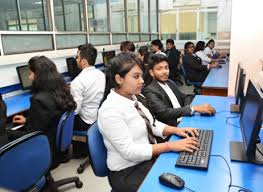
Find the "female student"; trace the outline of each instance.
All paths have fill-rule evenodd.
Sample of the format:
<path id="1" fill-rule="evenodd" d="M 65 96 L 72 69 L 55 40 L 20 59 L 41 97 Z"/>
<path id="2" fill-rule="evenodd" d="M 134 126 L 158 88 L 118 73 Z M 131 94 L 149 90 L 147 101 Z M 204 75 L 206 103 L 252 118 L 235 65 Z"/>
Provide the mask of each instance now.
<path id="1" fill-rule="evenodd" d="M 207 55 L 209 58 L 213 58 L 216 59 L 218 58 L 220 54 L 214 50 L 213 49 L 215 45 L 215 41 L 212 39 L 211 39 L 207 42 L 206 47 L 204 50 L 204 51 Z"/>
<path id="2" fill-rule="evenodd" d="M 99 110 L 98 117 L 98 121 L 99 129 L 103 137 L 104 142 L 107 149 L 107 165 L 110 171 L 109 176 L 110 183 L 113 189 L 118 192 L 123 191 L 127 192 L 136 191 L 154 162 L 153 159 L 162 153 L 170 151 L 186 151 L 191 152 L 197 149 L 198 145 L 197 140 L 195 136 L 199 134 L 195 128 L 178 128 L 167 125 L 153 119 L 150 112 L 136 99 L 135 95 L 140 94 L 143 87 L 143 74 L 141 61 L 138 57 L 131 53 L 121 53 L 111 60 L 111 66 L 107 74 L 111 77 L 111 81 L 106 82 L 112 85 L 110 90 L 105 90 L 105 94 L 109 94 Z M 156 144 L 153 138 L 153 134 L 160 137 L 164 138 L 170 135 L 175 134 L 186 138 L 180 140 Z M 193 137 L 188 137 L 189 133 Z"/>
<path id="3" fill-rule="evenodd" d="M 13 123 L 26 124 L 29 131 L 35 131 L 39 130 L 44 132 L 47 136 L 50 142 L 50 146 L 54 149 L 55 145 L 56 131 L 57 126 L 60 118 L 63 113 L 70 110 L 74 110 L 76 105 L 64 80 L 62 75 L 58 73 L 57 69 L 55 65 L 51 60 L 44 56 L 39 56 L 31 58 L 28 63 L 30 71 L 29 77 L 32 81 L 32 96 L 30 100 L 30 107 L 28 116 L 26 117 L 19 115 L 14 116 Z"/>
<path id="4" fill-rule="evenodd" d="M 201 58 L 202 62 L 203 65 L 207 65 L 212 63 L 217 64 L 217 60 L 215 59 L 211 59 L 213 58 L 208 57 L 204 50 L 205 48 L 205 42 L 203 41 L 198 41 L 195 48 L 195 54 L 199 57 Z"/>

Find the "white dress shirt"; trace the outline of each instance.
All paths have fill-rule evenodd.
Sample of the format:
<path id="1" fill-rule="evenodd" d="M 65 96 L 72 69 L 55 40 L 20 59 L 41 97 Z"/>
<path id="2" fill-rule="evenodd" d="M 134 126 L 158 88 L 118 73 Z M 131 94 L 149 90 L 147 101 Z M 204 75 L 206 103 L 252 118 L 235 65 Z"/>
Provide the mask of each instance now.
<path id="1" fill-rule="evenodd" d="M 102 105 L 99 110 L 98 115 L 98 123 L 99 129 L 103 137 L 104 143 L 107 149 L 107 164 L 108 168 L 112 171 L 119 171 L 124 169 L 135 165 L 152 158 L 152 146 L 149 142 L 147 129 L 145 121 L 140 115 L 135 107 L 135 102 L 138 102 L 139 106 L 144 113 L 148 118 L 152 126 L 152 130 L 154 135 L 164 138 L 162 134 L 163 130 L 166 125 L 156 120 L 153 122 L 154 120 L 150 112 L 133 96 L 133 101 L 127 98 L 118 94 L 112 89 L 107 98 Z"/>
<path id="2" fill-rule="evenodd" d="M 157 82 L 163 89 L 165 91 L 169 98 L 172 104 L 173 108 L 181 108 L 181 106 L 177 98 L 171 89 L 166 82 L 165 84 L 158 82 Z M 178 118 L 177 117 L 177 122 L 181 121 L 182 117 Z"/>
<path id="3" fill-rule="evenodd" d="M 197 51 L 195 54 L 199 57 L 200 57 L 202 61 L 202 65 L 208 65 L 211 61 L 211 57 L 210 59 L 204 51 Z"/>
<path id="4" fill-rule="evenodd" d="M 160 54 L 166 56 L 166 54 L 165 53 L 161 51 L 158 51 L 154 53 L 156 54 Z"/>
<path id="5" fill-rule="evenodd" d="M 93 123 L 97 120 L 97 116 L 98 108 L 104 93 L 105 86 L 105 82 L 106 82 L 104 73 L 92 66 L 84 69 L 81 72 L 71 83 L 70 88 L 71 93 L 74 99 L 77 104 L 77 107 L 75 111 L 75 114 L 79 114 L 82 120 L 88 124 L 92 124 Z"/>
<path id="6" fill-rule="evenodd" d="M 204 50 L 204 51 L 206 55 L 210 54 L 211 56 L 211 57 L 216 54 L 216 51 L 211 49 L 208 47 L 207 46 Z"/>

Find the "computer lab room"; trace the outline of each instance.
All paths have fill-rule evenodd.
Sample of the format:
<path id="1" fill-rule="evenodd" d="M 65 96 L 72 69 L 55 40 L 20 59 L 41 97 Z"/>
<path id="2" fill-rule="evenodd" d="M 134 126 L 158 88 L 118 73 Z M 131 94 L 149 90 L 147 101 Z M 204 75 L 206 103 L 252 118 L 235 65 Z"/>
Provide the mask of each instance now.
<path id="1" fill-rule="evenodd" d="M 263 134 L 262 130 L 263 112 L 263 1 L 259 0 L 246 1 L 242 0 L 0 0 L 0 192 L 137 192 L 168 192 L 172 191 L 193 192 L 263 192 Z"/>

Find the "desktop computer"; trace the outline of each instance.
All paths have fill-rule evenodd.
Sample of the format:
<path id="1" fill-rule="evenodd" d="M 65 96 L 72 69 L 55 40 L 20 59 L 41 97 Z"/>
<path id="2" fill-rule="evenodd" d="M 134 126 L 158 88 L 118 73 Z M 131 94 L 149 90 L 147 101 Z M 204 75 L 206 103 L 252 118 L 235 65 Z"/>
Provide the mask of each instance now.
<path id="1" fill-rule="evenodd" d="M 230 107 L 230 112 L 235 113 L 239 113 L 241 110 L 243 105 L 244 97 L 244 87 L 246 75 L 244 72 L 244 69 L 240 66 L 242 65 L 238 64 L 237 75 L 236 74 L 235 91 L 235 104 L 231 104 Z"/>
<path id="2" fill-rule="evenodd" d="M 242 134 L 243 142 L 239 142 L 233 141 L 230 142 L 230 148 L 231 160 L 235 161 L 248 162 L 259 164 L 263 164 L 263 158 L 262 154 L 263 150 L 263 144 L 258 143 L 258 137 L 260 130 L 262 126 L 263 112 L 263 95 L 261 91 L 251 79 L 248 85 L 247 92 L 245 98 L 243 107 L 241 111 L 240 126 Z"/>
<path id="3" fill-rule="evenodd" d="M 29 66 L 27 65 L 23 65 L 25 66 L 20 66 L 16 67 L 17 74 L 20 82 L 20 84 L 22 88 L 22 90 L 27 90 L 31 89 L 32 85 L 32 81 L 29 78 L 29 72 L 30 74 Z"/>
<path id="4" fill-rule="evenodd" d="M 72 81 L 81 71 L 82 70 L 78 68 L 76 60 L 74 57 L 69 57 L 71 58 L 66 58 L 66 61 L 69 75 Z"/>
<path id="5" fill-rule="evenodd" d="M 103 51 L 102 53 L 103 63 L 106 65 L 104 66 L 108 66 L 109 60 L 116 56 L 115 50 L 111 50 L 113 51 Z"/>

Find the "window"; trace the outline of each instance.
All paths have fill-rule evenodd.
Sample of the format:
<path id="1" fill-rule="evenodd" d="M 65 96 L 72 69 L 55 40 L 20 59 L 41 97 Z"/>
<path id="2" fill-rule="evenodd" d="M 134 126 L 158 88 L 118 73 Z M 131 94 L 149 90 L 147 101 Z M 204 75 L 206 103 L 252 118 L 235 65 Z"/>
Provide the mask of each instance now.
<path id="1" fill-rule="evenodd" d="M 127 18 L 128 22 L 127 24 L 128 26 L 128 32 L 136 32 L 140 31 L 138 29 L 138 5 L 137 0 L 127 0 L 127 10 L 128 20 Z"/>
<path id="2" fill-rule="evenodd" d="M 150 22 L 151 30 L 150 32 L 152 33 L 156 33 L 157 31 L 157 4 L 156 0 L 152 0 L 148 1 L 150 2 Z"/>
<path id="3" fill-rule="evenodd" d="M 85 29 L 84 19 L 83 12 L 83 7 L 82 0 L 76 0 L 72 1 L 68 0 L 58 0 L 54 1 L 54 13 L 56 29 L 59 31 L 84 31 Z"/>
<path id="4" fill-rule="evenodd" d="M 149 11 L 148 6 L 148 0 L 140 0 L 140 14 L 141 12 L 140 18 L 140 22 L 141 32 L 147 32 L 145 33 L 149 32 L 149 18 L 148 9 Z"/>
<path id="5" fill-rule="evenodd" d="M 187 12 L 181 11 L 183 12 L 179 12 L 179 40 L 195 40 L 197 38 L 196 31 L 196 19 L 197 15 L 196 12 Z"/>
<path id="6" fill-rule="evenodd" d="M 164 10 L 160 10 L 160 30 L 162 37 L 162 39 L 166 40 L 168 38 L 176 39 L 176 30 L 176 11 L 174 10 L 170 10 L 162 9 Z"/>
<path id="7" fill-rule="evenodd" d="M 17 1 L 15 0 L 3 1 L 4 0 L 0 1 L 0 15 L 1 13 L 0 22 L 0 30 L 19 31 L 43 31 L 50 30 L 49 27 L 47 12 L 47 0 L 36 1 L 30 0 L 23 0 Z M 20 11 L 20 16 L 19 18 L 18 11 L 19 9 Z"/>
<path id="8" fill-rule="evenodd" d="M 111 0 L 111 5 L 110 3 L 111 11 L 111 31 L 114 32 L 125 32 L 125 17 L 124 4 L 124 0 Z"/>
<path id="9" fill-rule="evenodd" d="M 122 42 L 127 40 L 127 38 L 126 34 L 112 34 L 112 44 L 118 44 Z"/>
<path id="10" fill-rule="evenodd" d="M 106 0 L 89 0 L 87 1 L 88 7 L 88 17 L 89 31 L 92 32 L 106 32 L 108 31 L 107 12 L 107 7 Z"/>
<path id="11" fill-rule="evenodd" d="M 110 44 L 110 39 L 109 35 L 95 34 L 90 34 L 89 37 L 90 43 L 94 45 L 106 45 Z"/>
<path id="12" fill-rule="evenodd" d="M 64 35 L 56 35 L 56 41 L 57 49 L 74 48 L 78 47 L 79 45 L 87 43 L 87 35 L 83 34 L 68 34 Z"/>
<path id="13" fill-rule="evenodd" d="M 212 38 L 213 39 L 217 39 L 217 12 L 200 12 L 199 21 L 199 31 L 200 39 L 205 39 L 207 40 Z"/>

